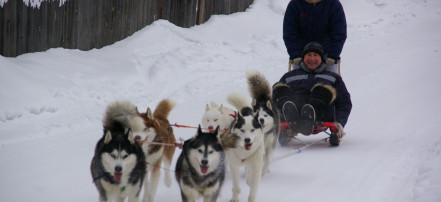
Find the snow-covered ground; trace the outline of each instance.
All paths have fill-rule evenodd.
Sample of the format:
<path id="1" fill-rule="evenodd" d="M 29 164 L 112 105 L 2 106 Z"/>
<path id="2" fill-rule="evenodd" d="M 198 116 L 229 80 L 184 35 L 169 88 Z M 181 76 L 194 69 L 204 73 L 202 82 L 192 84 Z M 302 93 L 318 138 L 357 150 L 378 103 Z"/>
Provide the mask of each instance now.
<path id="1" fill-rule="evenodd" d="M 248 94 L 245 73 L 246 69 L 255 69 L 263 73 L 271 83 L 276 82 L 287 69 L 288 57 L 282 39 L 282 19 L 288 0 L 257 0 L 246 12 L 229 15 L 214 16 L 205 24 L 186 29 L 162 20 L 156 22 L 122 41 L 106 47 L 89 51 L 70 50 L 59 48 L 37 53 L 24 54 L 16 58 L 0 57 L 0 201 L 97 201 L 98 194 L 92 182 L 89 168 L 95 145 L 102 134 L 101 120 L 108 104 L 117 100 L 128 100 L 140 108 L 154 107 L 162 98 L 174 99 L 178 104 L 169 116 L 170 122 L 195 126 L 199 124 L 206 104 L 213 100 L 227 105 L 225 98 L 230 92 L 240 92 Z M 352 96 L 353 110 L 345 130 L 348 135 L 339 147 L 331 147 L 325 142 L 314 145 L 297 154 L 293 148 L 277 147 L 270 173 L 262 178 L 257 200 L 262 202 L 315 201 L 342 202 L 406 201 L 441 202 L 441 137 L 439 133 L 441 116 L 441 0 L 342 0 L 348 23 L 348 38 L 342 54 L 342 75 Z M 159 202 L 180 201 L 179 187 L 175 181 L 170 189 L 161 180 L 156 198 Z M 230 201 L 232 182 L 228 175 L 218 202 Z M 187 139 L 196 133 L 194 129 L 175 128 L 175 136 Z M 301 141 L 312 143 L 323 138 L 326 134 L 308 137 L 300 136 Z M 240 201 L 246 201 L 249 190 L 243 178 Z M 178 148 L 174 161 L 181 152 Z"/>

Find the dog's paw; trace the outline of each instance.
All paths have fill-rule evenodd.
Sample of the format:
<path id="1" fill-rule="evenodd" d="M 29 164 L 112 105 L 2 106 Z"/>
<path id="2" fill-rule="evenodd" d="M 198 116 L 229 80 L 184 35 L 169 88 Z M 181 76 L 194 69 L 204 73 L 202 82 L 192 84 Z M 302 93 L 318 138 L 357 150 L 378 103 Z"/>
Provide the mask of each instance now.
<path id="1" fill-rule="evenodd" d="M 239 202 L 239 198 L 238 197 L 241 191 L 240 187 L 234 187 L 234 186 L 233 184 L 233 188 L 232 192 L 233 190 L 233 195 L 230 201 L 231 202 Z"/>
<path id="2" fill-rule="evenodd" d="M 250 195 L 248 199 L 248 202 L 255 202 L 256 201 L 256 197 L 251 195 Z"/>

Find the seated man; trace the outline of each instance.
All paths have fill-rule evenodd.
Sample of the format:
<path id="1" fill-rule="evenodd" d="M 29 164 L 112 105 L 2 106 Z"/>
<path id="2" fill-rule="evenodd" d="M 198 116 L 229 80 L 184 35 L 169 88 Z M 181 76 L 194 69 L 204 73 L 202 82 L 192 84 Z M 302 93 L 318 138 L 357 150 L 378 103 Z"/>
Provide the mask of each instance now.
<path id="1" fill-rule="evenodd" d="M 281 78 L 273 87 L 273 99 L 277 107 L 281 112 L 281 122 L 289 122 L 290 130 L 295 133 L 300 133 L 307 135 L 313 133 L 314 127 L 314 121 L 337 122 L 339 130 L 338 135 L 340 140 L 343 133 L 343 128 L 347 122 L 352 106 L 350 95 L 342 79 L 338 74 L 326 70 L 326 66 L 323 61 L 327 59 L 322 46 L 316 42 L 310 42 L 305 47 L 302 53 L 302 60 L 300 63 L 300 68 L 286 73 Z"/>

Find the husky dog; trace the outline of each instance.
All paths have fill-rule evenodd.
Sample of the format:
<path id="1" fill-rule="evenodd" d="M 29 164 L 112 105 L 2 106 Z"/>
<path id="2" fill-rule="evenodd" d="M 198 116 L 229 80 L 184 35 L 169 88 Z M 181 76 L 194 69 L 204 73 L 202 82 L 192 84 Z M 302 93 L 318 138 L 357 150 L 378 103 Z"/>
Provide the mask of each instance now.
<path id="1" fill-rule="evenodd" d="M 99 194 L 99 201 L 124 201 L 127 196 L 130 202 L 138 201 L 139 195 L 146 172 L 146 166 L 142 161 L 145 157 L 141 147 L 134 141 L 134 132 L 138 132 L 142 131 L 144 127 L 143 121 L 138 115 L 135 107 L 129 102 L 116 102 L 108 106 L 103 121 L 104 134 L 96 145 L 94 156 L 91 163 L 91 171 L 92 177 Z"/>
<path id="2" fill-rule="evenodd" d="M 211 102 L 211 108 L 207 103 L 206 108 L 206 109 L 203 115 L 201 122 L 203 128 L 207 128 L 212 130 L 216 128 L 218 125 L 221 130 L 227 130 L 232 122 L 234 121 L 235 112 L 232 110 L 222 105 L 219 106 L 216 102 L 212 101 Z"/>
<path id="3" fill-rule="evenodd" d="M 143 119 L 145 126 L 144 132 L 138 137 L 141 141 L 143 150 L 146 156 L 145 161 L 147 164 L 147 174 L 150 173 L 150 176 L 146 175 L 145 179 L 143 202 L 153 202 L 155 196 L 160 175 L 161 163 L 164 165 L 165 173 L 164 182 L 167 187 L 170 187 L 172 182 L 171 176 L 169 171 L 175 150 L 175 136 L 167 118 L 171 110 L 174 108 L 175 104 L 172 100 L 165 99 L 160 101 L 153 113 L 149 107 L 145 113 L 139 113 L 140 117 Z"/>
<path id="4" fill-rule="evenodd" d="M 237 118 L 233 123 L 230 132 L 236 135 L 240 138 L 237 148 L 226 150 L 226 155 L 228 162 L 233 182 L 233 195 L 231 201 L 236 202 L 238 201 L 238 196 L 240 193 L 240 179 L 239 170 L 241 166 L 246 166 L 246 181 L 250 188 L 250 193 L 248 199 L 249 202 L 255 202 L 258 188 L 262 174 L 263 164 L 263 158 L 265 153 L 264 142 L 264 134 L 261 125 L 258 120 L 257 114 L 254 113 L 246 97 L 240 94 L 230 94 L 227 98 L 228 102 L 236 108 L 238 112 Z"/>
<path id="5" fill-rule="evenodd" d="M 224 150 L 221 144 L 218 133 L 219 127 L 217 127 L 214 133 L 205 133 L 201 131 L 201 126 L 199 126 L 196 136 L 190 139 L 185 141 L 182 151 L 176 163 L 176 179 L 180 187 L 182 200 L 183 202 L 194 201 L 203 196 L 204 202 L 215 202 L 217 198 L 224 181 L 225 175 L 225 157 Z"/>
<path id="6" fill-rule="evenodd" d="M 264 134 L 265 149 L 264 164 L 262 174 L 265 174 L 269 172 L 269 167 L 277 144 L 277 140 L 280 132 L 280 120 L 279 113 L 272 100 L 271 92 L 271 88 L 269 83 L 265 77 L 259 72 L 255 71 L 246 71 L 247 76 L 249 89 L 252 99 L 252 105 L 254 113 L 258 114 L 258 120 L 262 127 Z"/>
<path id="7" fill-rule="evenodd" d="M 203 196 L 205 202 L 212 202 L 216 201 L 225 177 L 225 155 L 224 151 L 236 147 L 239 140 L 239 138 L 233 134 L 229 133 L 219 134 L 219 128 L 218 126 L 214 132 L 203 133 L 200 125 L 197 132 L 197 133 L 194 137 L 186 141 L 185 142 L 181 153 L 176 164 L 176 180 L 178 181 L 181 191 L 182 201 L 194 201 Z"/>

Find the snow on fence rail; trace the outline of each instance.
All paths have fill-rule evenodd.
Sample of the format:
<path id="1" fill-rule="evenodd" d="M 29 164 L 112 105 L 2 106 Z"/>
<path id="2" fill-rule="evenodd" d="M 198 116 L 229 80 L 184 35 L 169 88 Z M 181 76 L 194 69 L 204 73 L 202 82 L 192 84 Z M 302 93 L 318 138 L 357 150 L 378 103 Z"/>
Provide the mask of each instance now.
<path id="1" fill-rule="evenodd" d="M 71 49 L 89 50 L 112 44 L 129 36 L 158 19 L 164 19 L 182 27 L 189 27 L 203 23 L 209 19 L 212 14 L 229 14 L 244 11 L 252 4 L 254 0 L 132 0 L 128 1 L 122 0 L 66 0 L 62 3 L 58 1 L 48 0 L 40 0 L 39 6 L 33 6 L 24 0 L 8 0 L 0 6 L 0 55 L 8 57 L 14 57 L 25 53 L 43 51 L 53 48 L 60 47 Z"/>

